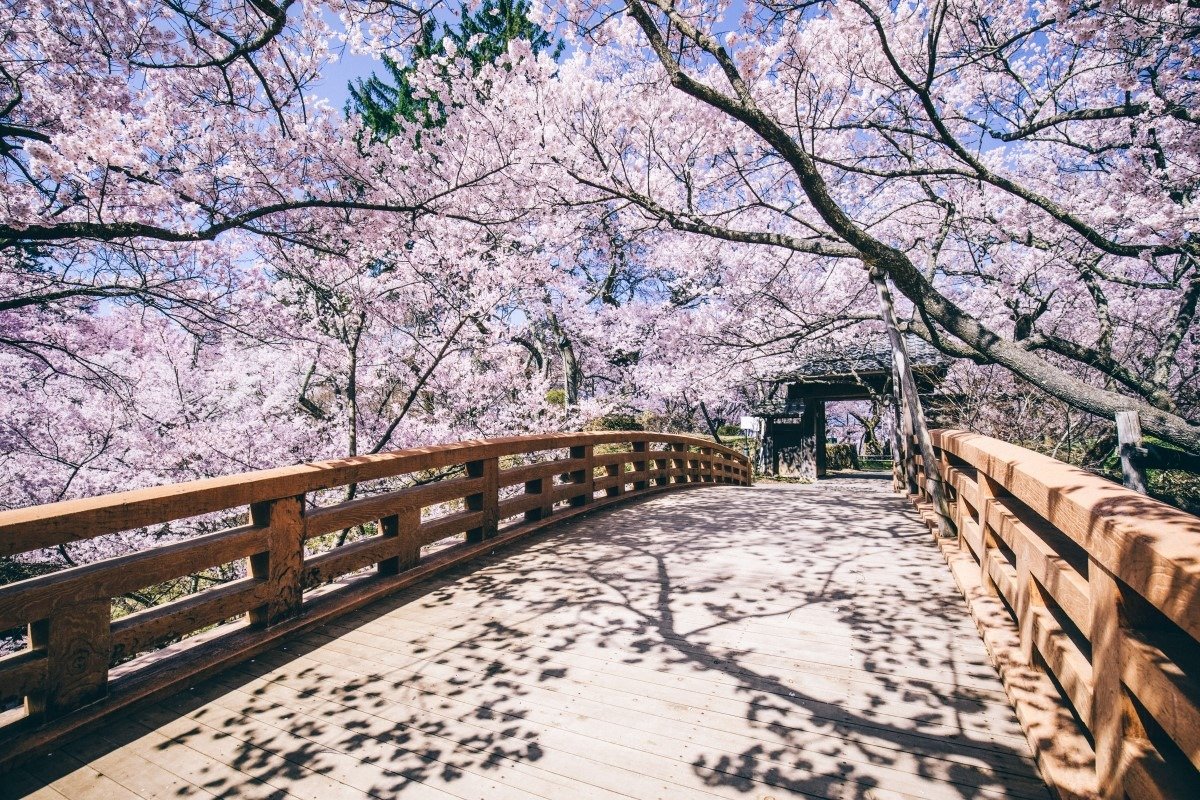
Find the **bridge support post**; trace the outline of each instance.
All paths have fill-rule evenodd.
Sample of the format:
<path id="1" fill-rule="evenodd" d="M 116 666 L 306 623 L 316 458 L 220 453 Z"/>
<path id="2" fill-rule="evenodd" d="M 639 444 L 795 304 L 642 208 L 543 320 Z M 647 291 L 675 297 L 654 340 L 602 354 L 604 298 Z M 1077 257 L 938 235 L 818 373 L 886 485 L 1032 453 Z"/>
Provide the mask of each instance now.
<path id="1" fill-rule="evenodd" d="M 249 621 L 253 627 L 267 627 L 295 615 L 301 608 L 304 538 L 304 495 L 251 504 L 251 525 L 267 528 L 267 550 L 249 557 L 249 572 L 253 577 L 265 580 L 270 588 L 268 603 L 249 611 Z"/>
<path id="2" fill-rule="evenodd" d="M 1122 411 L 1116 413 L 1115 419 L 1118 442 L 1118 453 L 1121 466 L 1124 487 L 1143 494 L 1147 494 L 1147 483 L 1146 472 L 1138 458 L 1139 451 L 1142 446 L 1142 434 L 1138 411 Z"/>
<path id="3" fill-rule="evenodd" d="M 481 526 L 467 531 L 467 542 L 481 542 L 496 535 L 498 526 L 499 462 L 498 457 L 491 458 L 467 463 L 467 476 L 473 478 L 483 478 L 482 492 L 466 497 L 466 507 L 468 511 L 483 511 L 483 521 Z"/>

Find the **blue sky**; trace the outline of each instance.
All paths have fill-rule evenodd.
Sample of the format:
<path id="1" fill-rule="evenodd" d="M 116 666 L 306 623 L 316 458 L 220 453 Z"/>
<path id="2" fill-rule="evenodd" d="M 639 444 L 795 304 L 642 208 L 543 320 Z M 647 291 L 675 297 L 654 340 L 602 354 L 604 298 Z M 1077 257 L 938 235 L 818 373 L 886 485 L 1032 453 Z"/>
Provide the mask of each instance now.
<path id="1" fill-rule="evenodd" d="M 316 94 L 329 100 L 334 108 L 341 110 L 349 98 L 348 83 L 358 78 L 365 78 L 383 66 L 381 61 L 373 57 L 361 55 L 353 55 L 346 51 L 337 63 L 325 70 L 321 81 L 313 88 Z M 738 21 L 745 8 L 744 0 L 733 0 L 724 23 L 718 27 L 717 31 L 727 31 L 737 27 Z M 450 2 L 435 13 L 435 17 L 443 22 L 457 18 L 458 3 Z M 334 16 L 326 12 L 326 21 L 337 30 L 342 30 L 339 20 Z M 451 7 L 454 11 L 445 10 Z"/>
<path id="2" fill-rule="evenodd" d="M 382 68 L 382 62 L 369 56 L 351 54 L 346 52 L 337 63 L 325 70 L 321 81 L 313 88 L 316 94 L 329 100 L 334 108 L 341 110 L 349 97 L 348 84 L 352 79 L 368 77 L 373 71 Z"/>

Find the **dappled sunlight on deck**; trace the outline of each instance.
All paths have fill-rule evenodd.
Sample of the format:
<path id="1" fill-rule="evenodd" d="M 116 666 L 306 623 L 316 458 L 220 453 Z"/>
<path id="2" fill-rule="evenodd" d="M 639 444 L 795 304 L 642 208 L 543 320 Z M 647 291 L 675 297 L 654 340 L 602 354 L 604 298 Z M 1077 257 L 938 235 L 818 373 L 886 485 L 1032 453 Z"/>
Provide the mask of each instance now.
<path id="1" fill-rule="evenodd" d="M 1046 798 L 1024 738 L 941 556 L 916 516 L 885 482 L 834 480 L 811 486 L 765 484 L 662 495 L 569 522 L 467 567 L 370 605 L 155 705 L 139 708 L 103 729 L 24 766 L 12 785 L 45 797 L 263 797 L 596 798 L 811 797 L 832 798 Z"/>

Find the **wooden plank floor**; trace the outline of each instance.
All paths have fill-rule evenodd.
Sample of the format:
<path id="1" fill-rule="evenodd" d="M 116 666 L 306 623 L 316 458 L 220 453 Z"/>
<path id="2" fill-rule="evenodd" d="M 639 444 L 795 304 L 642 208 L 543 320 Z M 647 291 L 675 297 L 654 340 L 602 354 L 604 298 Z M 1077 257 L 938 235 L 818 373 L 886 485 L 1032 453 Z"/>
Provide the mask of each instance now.
<path id="1" fill-rule="evenodd" d="M 1025 742 L 944 563 L 919 523 L 886 482 L 840 479 L 809 486 L 707 487 L 661 496 L 580 520 L 458 572 L 376 604 L 162 703 L 139 709 L 93 734 L 0 779 L 9 795 L 51 798 L 435 798 L 439 800 L 489 798 L 854 798 L 863 799 L 1047 798 Z"/>

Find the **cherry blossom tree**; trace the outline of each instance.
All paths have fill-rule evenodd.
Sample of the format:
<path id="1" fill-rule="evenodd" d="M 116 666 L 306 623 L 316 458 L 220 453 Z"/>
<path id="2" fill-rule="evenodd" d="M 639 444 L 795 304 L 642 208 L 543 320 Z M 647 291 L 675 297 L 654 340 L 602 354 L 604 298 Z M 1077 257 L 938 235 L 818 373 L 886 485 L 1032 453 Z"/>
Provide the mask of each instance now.
<path id="1" fill-rule="evenodd" d="M 346 40 L 360 46 L 401 45 L 425 18 L 419 10 L 377 3 L 316 5 L 227 2 L 216 4 L 131 4 L 118 11 L 86 4 L 22 4 L 7 9 L 4 67 L 8 93 L 1 120 L 7 204 L 0 227 L 0 344 L 5 397 L 0 422 L 1 506 L 10 507 L 320 458 L 563 425 L 561 414 L 545 406 L 546 379 L 530 367 L 522 344 L 524 287 L 542 284 L 548 261 L 531 257 L 503 197 L 522 204 L 521 188 L 498 179 L 529 137 L 528 126 L 487 113 L 462 113 L 419 142 L 411 130 L 366 148 L 358 119 L 344 119 L 307 91 L 331 57 L 338 36 L 321 11 L 339 10 Z M 178 527 L 65 549 L 49 556 L 67 565 L 184 532 Z M 456 88 L 453 63 L 428 75 L 452 108 L 480 102 L 470 80 Z"/>
<path id="2" fill-rule="evenodd" d="M 813 342 L 879 334 L 878 304 L 864 266 L 883 272 L 899 292 L 904 326 L 968 365 L 1005 370 L 1076 410 L 1105 417 L 1135 407 L 1149 433 L 1200 450 L 1197 424 L 1196 108 L 1194 35 L 1199 11 L 1181 3 L 799 2 L 702 2 L 546 3 L 532 15 L 569 46 L 561 56 L 520 36 L 480 61 L 466 39 L 429 40 L 432 4 L 347 0 L 306 4 L 265 0 L 106 4 L 33 0 L 5 7 L 0 79 L 0 160 L 5 188 L 0 223 L 0 356 L 6 401 L 0 424 L 7 507 L 209 474 L 476 435 L 577 425 L 614 409 L 716 425 Z M 319 99 L 312 89 L 342 49 L 390 54 L 423 114 L 397 116 L 383 137 Z M 561 387 L 569 408 L 547 401 L 547 390 Z"/>
<path id="3" fill-rule="evenodd" d="M 810 264 L 838 258 L 882 270 L 912 305 L 911 329 L 955 356 L 1002 365 L 1044 391 L 1090 413 L 1110 417 L 1120 409 L 1138 409 L 1148 431 L 1187 448 L 1200 447 L 1200 427 L 1194 423 L 1195 308 L 1200 289 L 1195 245 L 1195 52 L 1191 43 L 1199 12 L 1183 3 L 877 3 L 869 2 L 747 3 L 740 19 L 727 21 L 724 3 L 633 0 L 619 5 L 581 3 L 548 8 L 546 19 L 566 19 L 586 44 L 567 67 L 556 116 L 564 122 L 552 149 L 565 170 L 599 201 L 624 203 L 680 232 L 793 252 Z"/>

